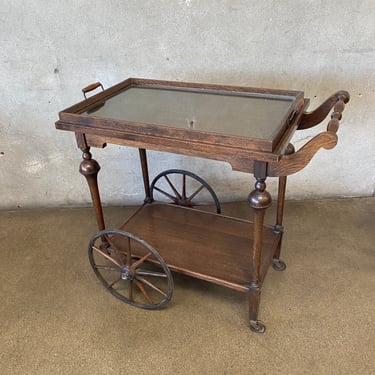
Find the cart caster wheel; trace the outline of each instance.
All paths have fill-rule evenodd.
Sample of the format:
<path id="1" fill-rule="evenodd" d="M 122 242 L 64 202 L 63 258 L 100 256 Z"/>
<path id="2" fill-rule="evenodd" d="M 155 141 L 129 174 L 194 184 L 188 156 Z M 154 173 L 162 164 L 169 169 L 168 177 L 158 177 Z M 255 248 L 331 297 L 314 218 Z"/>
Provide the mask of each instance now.
<path id="1" fill-rule="evenodd" d="M 256 321 L 250 321 L 250 329 L 252 332 L 259 333 L 264 333 L 266 329 L 265 324 L 262 322 L 258 320 Z"/>
<path id="2" fill-rule="evenodd" d="M 107 290 L 114 296 L 124 302 L 137 307 L 145 309 L 158 309 L 163 307 L 171 300 L 173 289 L 173 281 L 171 273 L 168 267 L 156 250 L 143 240 L 130 233 L 119 230 L 103 230 L 94 235 L 89 243 L 88 250 L 89 261 L 96 275 Z"/>
<path id="3" fill-rule="evenodd" d="M 215 205 L 216 213 L 221 214 L 221 207 L 217 196 L 212 188 L 200 177 L 188 171 L 175 169 L 171 169 L 163 172 L 156 176 L 151 185 L 151 197 L 154 199 L 155 190 L 170 203 L 182 206 L 196 208 L 199 206 Z M 195 200 L 200 192 L 203 197 L 205 192 L 207 196 L 208 202 L 202 203 Z"/>
<path id="4" fill-rule="evenodd" d="M 283 261 L 278 259 L 274 259 L 272 262 L 272 266 L 274 270 L 279 271 L 284 271 L 286 268 L 286 263 Z"/>

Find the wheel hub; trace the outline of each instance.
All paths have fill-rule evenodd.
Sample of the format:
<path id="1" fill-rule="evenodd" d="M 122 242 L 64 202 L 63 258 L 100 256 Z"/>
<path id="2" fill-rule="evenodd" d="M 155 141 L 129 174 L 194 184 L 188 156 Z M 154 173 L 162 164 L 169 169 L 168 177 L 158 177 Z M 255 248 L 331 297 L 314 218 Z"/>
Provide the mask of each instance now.
<path id="1" fill-rule="evenodd" d="M 180 206 L 191 207 L 191 204 L 189 200 L 187 199 L 179 199 L 177 203 Z"/>
<path id="2" fill-rule="evenodd" d="M 121 270 L 121 278 L 124 280 L 133 280 L 134 278 L 134 273 L 129 269 L 125 267 Z"/>

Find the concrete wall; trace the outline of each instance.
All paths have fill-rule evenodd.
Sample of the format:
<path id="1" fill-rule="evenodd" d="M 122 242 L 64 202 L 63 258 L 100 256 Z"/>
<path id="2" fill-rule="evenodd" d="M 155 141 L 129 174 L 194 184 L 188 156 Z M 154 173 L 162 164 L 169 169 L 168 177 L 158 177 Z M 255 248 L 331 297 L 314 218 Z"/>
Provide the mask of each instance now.
<path id="1" fill-rule="evenodd" d="M 340 88 L 351 92 L 351 100 L 344 114 L 337 147 L 329 151 L 322 150 L 305 170 L 289 179 L 288 198 L 367 196 L 374 193 L 375 49 L 375 3 L 371 0 L 296 1 L 192 0 L 107 0 L 67 0 L 63 2 L 50 0 L 2 0 L 0 4 L 0 208 L 88 204 L 90 200 L 84 179 L 77 171 L 81 157 L 72 133 L 57 131 L 54 126 L 58 111 L 82 99 L 80 88 L 99 79 L 107 88 L 128 77 L 139 77 L 302 90 L 311 99 L 311 109 Z M 104 204 L 131 204 L 142 201 L 143 197 L 137 150 L 111 146 L 104 150 L 93 150 L 94 157 L 101 163 L 100 180 Z M 254 184 L 250 175 L 232 172 L 230 166 L 223 163 L 165 154 L 151 153 L 150 167 L 152 176 L 166 168 L 185 168 L 201 175 L 211 183 L 223 200 L 245 199 Z M 295 135 L 294 142 L 297 148 L 316 133 L 316 129 Z M 270 188 L 274 192 L 275 183 L 270 180 Z"/>

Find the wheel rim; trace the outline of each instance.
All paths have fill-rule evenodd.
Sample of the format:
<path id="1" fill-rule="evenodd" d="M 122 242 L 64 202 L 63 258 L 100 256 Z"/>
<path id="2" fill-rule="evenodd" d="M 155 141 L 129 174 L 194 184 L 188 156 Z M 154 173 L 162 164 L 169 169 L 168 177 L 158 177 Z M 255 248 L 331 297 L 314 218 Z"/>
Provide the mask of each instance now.
<path id="1" fill-rule="evenodd" d="M 172 297 L 173 287 L 173 282 L 171 273 L 168 267 L 157 251 L 143 240 L 130 233 L 118 230 L 104 230 L 96 234 L 89 242 L 88 253 L 90 263 L 96 275 L 108 291 L 117 298 L 124 302 L 134 306 L 146 309 L 157 309 L 166 305 Z"/>
<path id="2" fill-rule="evenodd" d="M 209 184 L 200 177 L 188 171 L 175 169 L 171 169 L 163 172 L 156 176 L 151 185 L 151 195 L 153 200 L 157 194 L 161 199 L 165 200 L 169 203 L 187 207 L 197 208 L 210 205 L 214 206 L 217 213 L 221 213 L 220 203 L 216 194 Z M 199 197 L 203 197 L 208 201 L 204 202 L 199 201 Z"/>

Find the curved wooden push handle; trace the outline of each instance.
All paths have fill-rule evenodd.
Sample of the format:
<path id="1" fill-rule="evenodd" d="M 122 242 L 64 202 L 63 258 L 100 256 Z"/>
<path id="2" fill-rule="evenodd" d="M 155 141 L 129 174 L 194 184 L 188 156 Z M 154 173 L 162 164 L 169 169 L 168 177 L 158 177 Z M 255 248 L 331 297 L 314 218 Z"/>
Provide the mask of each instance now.
<path id="1" fill-rule="evenodd" d="M 283 155 L 278 163 L 270 164 L 267 171 L 269 176 L 287 176 L 295 173 L 303 169 L 311 160 L 320 148 L 329 149 L 336 147 L 338 136 L 333 132 L 329 131 L 325 131 L 317 135 L 307 143 L 295 153 L 288 155 Z"/>
<path id="2" fill-rule="evenodd" d="M 349 102 L 349 93 L 345 91 L 340 91 L 333 95 L 314 111 L 309 113 L 305 113 L 302 118 L 298 129 L 306 129 L 314 126 L 321 122 L 327 115 L 332 106 L 334 109 L 331 115 L 331 119 L 327 126 L 327 131 L 322 132 L 314 137 L 295 153 L 281 156 L 279 162 L 270 164 L 268 168 L 268 176 L 285 176 L 293 174 L 304 168 L 311 160 L 316 153 L 321 148 L 330 149 L 336 146 L 338 138 L 336 133 L 338 129 L 342 114 L 345 108 L 345 104 Z"/>
<path id="3" fill-rule="evenodd" d="M 83 88 L 82 91 L 85 98 L 86 99 L 87 99 L 87 95 L 86 94 L 98 88 L 100 86 L 103 91 L 104 89 L 103 85 L 99 82 L 95 82 Z"/>
<path id="4" fill-rule="evenodd" d="M 305 112 L 303 113 L 297 130 L 301 130 L 310 128 L 320 123 L 325 119 L 332 107 L 334 107 L 334 111 L 331 116 L 333 118 L 337 118 L 339 121 L 345 108 L 345 104 L 349 102 L 350 96 L 347 91 L 342 90 L 332 95 L 324 102 L 317 108 L 311 112 Z"/>
<path id="5" fill-rule="evenodd" d="M 342 117 L 342 114 L 345 108 L 345 104 L 349 102 L 350 97 L 348 92 L 344 91 L 342 91 L 336 94 L 338 99 L 339 99 L 334 106 L 334 110 L 332 114 L 331 115 L 331 119 L 328 124 L 327 127 L 327 131 L 331 131 L 335 133 L 337 133 L 337 131 L 339 127 L 339 123 Z"/>

